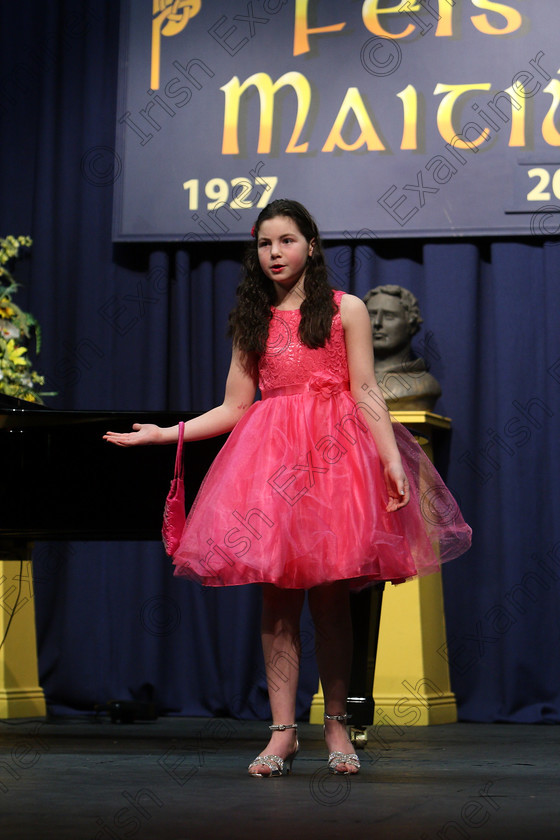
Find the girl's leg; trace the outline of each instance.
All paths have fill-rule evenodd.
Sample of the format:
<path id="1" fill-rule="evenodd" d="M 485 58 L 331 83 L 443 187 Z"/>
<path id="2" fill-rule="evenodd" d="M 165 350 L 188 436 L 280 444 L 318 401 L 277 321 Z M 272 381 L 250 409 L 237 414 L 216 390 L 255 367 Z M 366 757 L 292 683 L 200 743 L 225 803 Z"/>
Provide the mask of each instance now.
<path id="1" fill-rule="evenodd" d="M 329 715 L 342 715 L 346 713 L 346 705 L 351 669 L 353 643 L 348 584 L 345 580 L 332 584 L 316 587 L 309 591 L 309 605 L 315 626 L 316 638 L 316 654 L 325 703 L 325 713 Z M 329 752 L 354 753 L 344 722 L 333 720 L 325 720 L 325 738 Z M 358 768 L 342 763 L 336 767 L 341 772 L 356 773 Z"/>
<path id="2" fill-rule="evenodd" d="M 295 711 L 300 659 L 300 617 L 305 595 L 304 590 L 291 590 L 281 589 L 266 583 L 263 587 L 263 606 L 261 632 L 273 724 L 291 724 L 295 722 Z M 259 755 L 274 754 L 284 759 L 295 750 L 297 739 L 297 730 L 291 729 L 283 731 L 274 731 L 266 747 Z M 270 775 L 270 768 L 265 765 L 259 765 L 252 767 L 250 772 L 263 775 Z"/>

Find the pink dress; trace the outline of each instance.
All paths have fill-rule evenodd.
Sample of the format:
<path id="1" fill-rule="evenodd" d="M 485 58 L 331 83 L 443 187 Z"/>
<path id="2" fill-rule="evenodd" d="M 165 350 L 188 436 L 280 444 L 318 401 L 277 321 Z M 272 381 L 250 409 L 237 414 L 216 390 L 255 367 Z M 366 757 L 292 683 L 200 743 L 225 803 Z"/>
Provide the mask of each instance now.
<path id="1" fill-rule="evenodd" d="M 266 350 L 259 361 L 259 385 L 263 399 L 254 403 L 231 433 L 206 476 L 187 519 L 180 546 L 173 560 L 176 573 L 211 587 L 266 582 L 285 588 L 305 589 L 346 578 L 356 590 L 378 581 L 399 581 L 438 570 L 442 562 L 463 554 L 470 546 L 471 530 L 464 520 L 453 497 L 415 439 L 398 423 L 393 427 L 411 488 L 411 502 L 398 512 L 386 513 L 387 495 L 379 455 L 363 413 L 375 419 L 384 409 L 366 391 L 359 409 L 350 392 L 344 333 L 339 312 L 334 315 L 330 339 L 323 348 L 311 349 L 301 343 L 298 336 L 300 312 L 273 310 Z M 337 305 L 344 292 L 334 292 Z"/>

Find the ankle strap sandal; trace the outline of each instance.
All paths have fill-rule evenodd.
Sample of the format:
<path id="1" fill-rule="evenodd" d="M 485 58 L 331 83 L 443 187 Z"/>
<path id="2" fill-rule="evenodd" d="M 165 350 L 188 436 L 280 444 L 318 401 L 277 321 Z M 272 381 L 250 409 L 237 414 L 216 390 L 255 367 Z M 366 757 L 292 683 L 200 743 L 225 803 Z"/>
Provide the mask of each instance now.
<path id="1" fill-rule="evenodd" d="M 351 771 L 347 768 L 352 767 L 357 773 L 360 768 L 360 762 L 356 753 L 343 753 L 339 751 L 334 751 L 329 754 L 327 766 L 330 772 L 336 775 L 350 775 Z M 347 714 L 330 715 L 324 713 L 324 720 L 335 720 L 345 725 L 352 716 Z M 341 765 L 345 765 L 347 769 L 343 770 L 339 769 Z"/>
<path id="2" fill-rule="evenodd" d="M 267 754 L 258 756 L 252 761 L 248 767 L 249 774 L 259 778 L 266 778 L 282 776 L 286 765 L 286 775 L 291 773 L 293 761 L 299 749 L 299 744 L 296 736 L 296 742 L 295 749 L 284 759 L 277 755 L 273 754 Z M 269 726 L 270 731 L 284 731 L 293 729 L 297 731 L 298 723 L 292 724 L 274 724 Z M 256 767 L 268 767 L 271 772 L 267 774 L 250 772 Z"/>

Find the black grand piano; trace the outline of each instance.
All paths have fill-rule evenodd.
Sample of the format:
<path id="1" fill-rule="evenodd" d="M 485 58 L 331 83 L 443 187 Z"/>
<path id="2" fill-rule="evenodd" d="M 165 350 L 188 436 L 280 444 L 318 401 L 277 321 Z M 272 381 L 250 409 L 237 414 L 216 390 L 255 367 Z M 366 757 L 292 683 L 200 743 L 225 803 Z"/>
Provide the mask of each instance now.
<path id="1" fill-rule="evenodd" d="M 122 448 L 109 445 L 102 437 L 107 430 L 128 431 L 135 421 L 169 426 L 198 415 L 187 412 L 61 411 L 0 395 L 0 453 L 3 479 L 0 483 L 0 543 L 54 540 L 160 540 L 163 502 L 169 489 L 175 458 L 175 447 L 141 447 Z M 383 585 L 352 596 L 352 612 L 354 631 L 354 652 L 348 711 L 352 716 L 352 727 L 358 731 L 372 724 L 374 707 L 372 691 Z M 225 440 L 223 436 L 188 444 L 188 470 L 185 477 L 186 506 L 191 505 L 206 472 Z"/>
<path id="2" fill-rule="evenodd" d="M 11 479 L 0 482 L 0 538 L 38 540 L 160 540 L 161 534 L 162 506 L 172 479 L 175 456 L 174 447 L 116 448 L 101 438 L 107 430 L 129 431 L 134 421 L 168 426 L 197 415 L 186 412 L 61 411 L 0 395 L 0 446 L 3 474 Z M 226 438 L 222 437 L 190 444 L 188 475 L 186 479 L 187 504 L 191 505 L 204 475 Z"/>

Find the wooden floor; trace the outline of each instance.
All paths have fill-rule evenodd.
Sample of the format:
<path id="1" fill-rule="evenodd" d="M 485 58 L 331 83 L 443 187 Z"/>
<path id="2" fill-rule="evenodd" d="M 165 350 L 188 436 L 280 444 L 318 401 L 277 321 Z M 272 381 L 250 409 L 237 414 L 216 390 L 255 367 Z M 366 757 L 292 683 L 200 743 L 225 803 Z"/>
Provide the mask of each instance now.
<path id="1" fill-rule="evenodd" d="M 246 766 L 264 745 L 268 732 L 266 724 L 225 719 L 163 718 L 150 723 L 116 724 L 104 719 L 67 719 L 0 722 L 0 837 L 4 840 L 126 840 L 200 840 L 217 837 L 229 840 L 306 840 L 344 838 L 363 840 L 558 840 L 560 836 L 560 727 L 548 726 L 462 724 L 409 728 L 384 727 L 369 731 L 367 746 L 359 752 L 363 769 L 358 777 L 337 777 L 327 773 L 321 727 L 300 724 L 301 749 L 291 776 L 273 779 L 251 779 L 246 774 Z"/>

